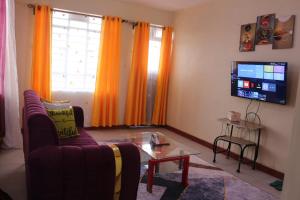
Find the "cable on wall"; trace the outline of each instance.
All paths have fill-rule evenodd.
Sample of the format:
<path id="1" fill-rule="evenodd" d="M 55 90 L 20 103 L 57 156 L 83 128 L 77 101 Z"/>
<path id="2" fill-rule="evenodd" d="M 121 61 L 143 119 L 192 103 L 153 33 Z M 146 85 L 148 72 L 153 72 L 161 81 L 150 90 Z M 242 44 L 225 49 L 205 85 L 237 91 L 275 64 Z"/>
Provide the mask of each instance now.
<path id="1" fill-rule="evenodd" d="M 253 99 L 251 99 L 246 108 L 246 116 L 244 117 L 247 117 L 247 114 L 250 113 L 249 110 L 250 107 L 253 102 Z M 259 111 L 261 103 L 262 102 L 258 101 L 257 100 L 258 104 L 256 108 L 256 111 L 252 113 L 255 113 L 256 117 L 257 116 L 259 115 L 257 114 Z"/>

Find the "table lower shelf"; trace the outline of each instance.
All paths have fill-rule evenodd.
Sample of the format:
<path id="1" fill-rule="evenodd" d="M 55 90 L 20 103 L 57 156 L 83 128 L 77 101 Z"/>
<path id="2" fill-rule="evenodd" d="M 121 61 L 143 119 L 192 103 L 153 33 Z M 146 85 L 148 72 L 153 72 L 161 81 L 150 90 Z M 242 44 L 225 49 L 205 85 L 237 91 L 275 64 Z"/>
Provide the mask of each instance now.
<path id="1" fill-rule="evenodd" d="M 218 140 L 222 140 L 224 141 L 233 143 L 238 144 L 245 146 L 246 145 L 250 146 L 251 145 L 256 146 L 256 143 L 249 140 L 244 139 L 239 137 L 235 137 L 231 136 L 233 137 L 227 136 L 220 136 L 219 135 Z"/>

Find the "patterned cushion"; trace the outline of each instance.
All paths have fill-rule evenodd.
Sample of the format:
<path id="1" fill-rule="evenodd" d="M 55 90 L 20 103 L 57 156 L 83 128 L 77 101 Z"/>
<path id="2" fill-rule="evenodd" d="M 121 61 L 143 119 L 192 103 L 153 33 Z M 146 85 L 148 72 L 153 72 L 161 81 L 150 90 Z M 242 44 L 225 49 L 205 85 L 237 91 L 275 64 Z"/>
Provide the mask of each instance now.
<path id="1" fill-rule="evenodd" d="M 75 121 L 73 108 L 68 108 L 64 109 L 49 109 L 47 110 L 48 114 L 49 117 L 53 120 L 57 130 L 58 137 L 61 138 L 67 138 L 77 136 L 79 135 L 78 131 L 76 127 Z"/>
<path id="2" fill-rule="evenodd" d="M 71 107 L 71 105 L 69 101 L 60 101 L 50 102 L 42 101 L 44 106 L 45 106 L 46 109 L 54 110 L 61 109 L 67 109 Z"/>

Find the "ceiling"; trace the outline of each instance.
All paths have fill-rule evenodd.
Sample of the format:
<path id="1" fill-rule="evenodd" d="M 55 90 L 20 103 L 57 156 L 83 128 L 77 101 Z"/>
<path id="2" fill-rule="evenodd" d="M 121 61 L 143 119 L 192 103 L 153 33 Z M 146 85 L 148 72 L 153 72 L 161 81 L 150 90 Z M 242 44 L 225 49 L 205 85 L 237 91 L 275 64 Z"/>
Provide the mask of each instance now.
<path id="1" fill-rule="evenodd" d="M 208 0 L 120 0 L 118 1 L 127 2 L 136 3 L 151 7 L 164 10 L 171 11 L 175 11 L 187 8 L 201 3 L 206 1 Z"/>

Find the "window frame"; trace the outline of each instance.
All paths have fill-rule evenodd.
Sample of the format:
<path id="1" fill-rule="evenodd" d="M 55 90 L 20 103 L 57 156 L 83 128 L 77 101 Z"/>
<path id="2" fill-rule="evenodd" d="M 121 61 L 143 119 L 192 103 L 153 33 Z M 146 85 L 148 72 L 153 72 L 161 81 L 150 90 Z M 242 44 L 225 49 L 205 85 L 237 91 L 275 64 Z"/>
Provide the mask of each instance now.
<path id="1" fill-rule="evenodd" d="M 56 40 L 54 36 L 56 33 L 52 31 L 52 49 L 51 53 L 52 57 L 52 65 L 51 74 L 52 78 L 51 83 L 51 91 L 56 92 L 56 91 L 71 92 L 86 92 L 93 93 L 95 89 L 96 74 L 97 70 L 99 51 L 100 39 L 101 31 L 102 19 L 99 17 L 84 16 L 80 14 L 73 14 L 61 11 L 54 11 L 63 16 L 68 15 L 66 18 L 55 16 L 55 14 L 52 15 L 52 30 L 56 29 L 66 29 L 66 33 L 61 34 L 65 36 L 65 40 L 60 42 L 64 43 L 63 47 L 55 47 L 55 45 L 59 43 L 59 40 Z M 77 69 L 84 67 L 77 73 L 71 70 L 70 65 L 72 58 L 70 55 L 72 51 L 79 54 L 82 58 L 82 65 L 79 60 L 78 66 L 77 64 Z M 54 66 L 55 60 L 54 52 L 56 48 L 63 51 L 62 55 L 63 60 L 60 67 L 64 67 L 60 72 L 55 70 L 58 65 Z M 72 38 L 76 38 L 76 35 L 72 35 L 71 31 L 77 31 L 75 30 L 84 32 L 84 43 L 78 39 L 79 47 L 75 48 L 74 46 L 72 49 Z M 72 21 L 81 21 L 86 23 L 86 27 L 80 27 L 71 25 Z M 78 81 L 78 79 L 71 79 L 77 76 L 82 82 L 83 86 L 81 87 L 76 86 L 72 87 L 70 85 L 74 82 Z M 55 76 L 57 77 L 56 80 L 62 79 L 62 86 L 55 86 Z M 68 23 L 65 25 L 59 24 L 55 24 L 55 20 L 64 20 Z M 97 43 L 97 45 L 91 45 L 96 47 L 92 50 L 90 50 L 91 40 L 95 40 Z M 88 63 L 90 55 L 94 55 L 95 59 Z M 92 37 L 91 34 L 99 35 L 97 38 Z M 84 47 L 83 51 L 80 48 L 80 42 Z M 90 63 L 94 63 L 93 67 L 88 67 Z M 94 79 L 92 84 L 87 80 Z M 91 20 L 95 20 L 96 19 L 96 23 L 92 23 Z M 98 24 L 99 28 L 94 28 L 97 26 Z M 90 73 L 90 70 L 95 72 Z"/>

